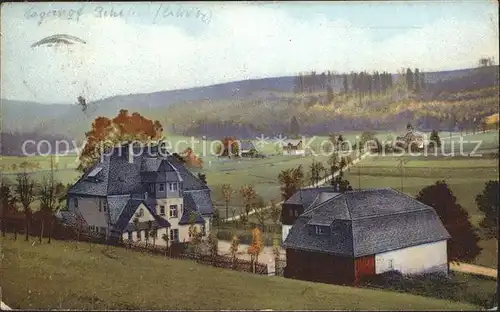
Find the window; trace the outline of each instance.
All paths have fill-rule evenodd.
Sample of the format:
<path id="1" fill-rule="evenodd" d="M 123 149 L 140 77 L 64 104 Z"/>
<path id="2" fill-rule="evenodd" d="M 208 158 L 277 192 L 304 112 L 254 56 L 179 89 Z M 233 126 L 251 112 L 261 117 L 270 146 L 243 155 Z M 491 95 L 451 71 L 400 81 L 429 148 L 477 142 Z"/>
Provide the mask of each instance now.
<path id="1" fill-rule="evenodd" d="M 165 216 L 165 206 L 160 206 L 160 214 L 161 216 Z"/>
<path id="2" fill-rule="evenodd" d="M 180 207 L 180 213 L 182 216 L 183 210 L 183 204 L 181 204 Z"/>
<path id="3" fill-rule="evenodd" d="M 75 209 L 76 208 L 78 208 L 78 198 L 74 198 L 73 201 Z"/>
<path id="4" fill-rule="evenodd" d="M 132 232 L 129 231 L 127 234 L 128 234 L 128 240 L 132 241 Z"/>
<path id="5" fill-rule="evenodd" d="M 388 267 L 391 271 L 392 269 L 393 271 L 394 267 L 393 259 L 389 259 L 388 262 Z"/>
<path id="6" fill-rule="evenodd" d="M 165 191 L 165 185 L 162 183 L 160 183 L 159 186 L 159 191 L 161 192 Z"/>
<path id="7" fill-rule="evenodd" d="M 318 226 L 315 227 L 316 233 L 316 234 L 320 235 L 325 234 L 325 230 L 324 227 Z"/>
<path id="8" fill-rule="evenodd" d="M 294 214 L 297 218 L 299 215 L 298 210 L 294 210 Z"/>
<path id="9" fill-rule="evenodd" d="M 107 212 L 107 201 L 105 200 L 103 200 L 103 211 L 106 212 Z"/>
<path id="10" fill-rule="evenodd" d="M 100 213 L 102 210 L 102 201 L 99 199 L 98 209 Z"/>
<path id="11" fill-rule="evenodd" d="M 178 214 L 177 205 L 170 205 L 170 217 L 173 218 L 177 218 L 178 216 Z"/>
<path id="12" fill-rule="evenodd" d="M 137 241 L 140 241 L 141 239 L 141 231 L 137 231 L 136 233 L 137 237 Z"/>
<path id="13" fill-rule="evenodd" d="M 144 212 L 143 208 L 140 208 L 137 214 L 137 217 L 143 217 L 144 216 Z"/>
<path id="14" fill-rule="evenodd" d="M 149 236 L 150 234 L 148 229 L 146 229 L 145 232 L 145 239 L 149 238 Z"/>
<path id="15" fill-rule="evenodd" d="M 173 242 L 179 242 L 179 230 L 177 229 L 173 229 L 171 230 L 170 231 L 170 240 Z"/>
<path id="16" fill-rule="evenodd" d="M 171 191 L 177 191 L 178 189 L 178 184 L 176 183 L 171 183 L 169 184 L 170 190 Z"/>
<path id="17" fill-rule="evenodd" d="M 201 230 L 202 236 L 206 236 L 206 226 L 204 223 L 201 228 Z"/>
<path id="18" fill-rule="evenodd" d="M 290 216 L 293 217 L 294 216 L 294 212 L 291 208 L 289 211 Z"/>

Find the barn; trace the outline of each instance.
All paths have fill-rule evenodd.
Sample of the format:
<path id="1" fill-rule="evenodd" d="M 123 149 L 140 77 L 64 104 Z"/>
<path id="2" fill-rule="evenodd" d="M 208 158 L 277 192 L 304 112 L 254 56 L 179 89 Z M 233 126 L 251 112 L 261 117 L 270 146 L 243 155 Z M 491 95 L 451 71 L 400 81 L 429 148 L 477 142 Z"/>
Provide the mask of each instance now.
<path id="1" fill-rule="evenodd" d="M 447 241 L 450 237 L 434 209 L 404 194 L 392 189 L 367 189 L 340 193 L 324 191 L 318 193 L 312 201 L 307 195 L 302 214 L 297 216 L 283 244 L 286 251 L 287 264 L 284 273 L 285 277 L 319 282 L 348 285 L 355 285 L 364 277 L 395 270 L 408 275 L 435 272 L 448 273 Z M 297 205 L 289 206 L 284 205 L 283 209 L 296 209 Z"/>

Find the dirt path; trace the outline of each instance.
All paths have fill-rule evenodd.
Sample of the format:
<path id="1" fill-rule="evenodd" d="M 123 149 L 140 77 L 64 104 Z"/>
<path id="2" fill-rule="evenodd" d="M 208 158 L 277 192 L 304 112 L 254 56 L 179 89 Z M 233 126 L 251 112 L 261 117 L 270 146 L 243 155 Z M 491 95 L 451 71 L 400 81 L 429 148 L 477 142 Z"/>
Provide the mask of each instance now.
<path id="1" fill-rule="evenodd" d="M 263 264 L 267 264 L 270 272 L 274 272 L 275 261 L 274 260 L 273 248 L 269 246 L 265 246 L 264 249 L 259 256 L 258 262 Z M 237 258 L 244 260 L 251 260 L 250 256 L 247 252 L 249 245 L 244 244 L 240 244 L 238 250 L 237 254 Z M 219 250 L 219 254 L 224 255 L 230 255 L 230 242 L 226 241 L 219 240 L 218 245 Z M 285 259 L 285 250 L 281 248 L 281 259 Z"/>
<path id="2" fill-rule="evenodd" d="M 479 275 L 495 278 L 497 278 L 497 270 L 495 269 L 465 263 L 457 262 L 450 262 L 450 270 L 466 273 L 474 274 Z"/>

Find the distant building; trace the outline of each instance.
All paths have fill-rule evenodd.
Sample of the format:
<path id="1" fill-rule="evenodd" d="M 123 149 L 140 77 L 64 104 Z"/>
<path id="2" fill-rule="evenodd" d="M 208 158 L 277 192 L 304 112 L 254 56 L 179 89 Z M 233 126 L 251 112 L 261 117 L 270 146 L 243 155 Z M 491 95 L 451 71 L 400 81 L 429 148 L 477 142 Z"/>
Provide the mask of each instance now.
<path id="1" fill-rule="evenodd" d="M 258 154 L 258 152 L 253 142 L 249 141 L 242 141 L 240 142 L 239 151 L 239 155 L 242 157 L 252 157 Z"/>
<path id="2" fill-rule="evenodd" d="M 296 140 L 284 140 L 281 144 L 282 149 L 284 155 L 291 155 L 295 156 L 297 155 L 304 156 L 305 154 L 305 149 L 304 151 L 302 140 L 298 139 Z"/>
<path id="3" fill-rule="evenodd" d="M 410 130 L 403 136 L 399 136 L 396 138 L 396 142 L 402 143 L 404 147 L 405 148 L 406 148 L 410 145 L 411 145 L 417 148 L 422 149 L 426 143 L 425 134 L 421 132 L 412 130 Z"/>
<path id="4" fill-rule="evenodd" d="M 434 209 L 407 195 L 391 189 L 370 189 L 337 193 L 326 188 L 300 190 L 283 204 L 282 218 L 283 224 L 292 224 L 282 245 L 286 250 L 286 259 L 285 277 L 336 284 L 354 285 L 364 277 L 395 270 L 405 274 L 418 274 L 432 272 L 448 273 L 447 240 L 451 238 Z"/>
<path id="5" fill-rule="evenodd" d="M 67 209 L 58 213 L 63 222 L 68 224 L 81 223 L 91 231 L 116 239 L 136 241 L 145 241 L 151 226 L 157 230 L 156 244 L 163 244 L 162 235 L 167 234 L 171 242 L 189 241 L 189 229 L 190 216 L 194 215 L 194 221 L 199 230 L 206 235 L 210 231 L 213 212 L 210 190 L 205 184 L 172 155 L 163 155 L 153 148 L 150 152 L 145 150 L 141 153 L 129 144 L 113 148 L 112 152 L 105 156 L 87 171 L 67 192 Z"/>

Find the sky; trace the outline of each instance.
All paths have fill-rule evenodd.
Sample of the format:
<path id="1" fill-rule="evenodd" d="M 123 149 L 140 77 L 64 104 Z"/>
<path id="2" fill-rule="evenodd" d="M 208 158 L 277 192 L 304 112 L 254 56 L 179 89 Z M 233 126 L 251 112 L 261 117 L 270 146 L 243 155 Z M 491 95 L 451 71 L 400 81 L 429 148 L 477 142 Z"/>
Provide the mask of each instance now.
<path id="1" fill-rule="evenodd" d="M 323 71 L 349 72 L 354 71 L 383 71 L 396 72 L 402 68 L 418 68 L 422 71 L 450 70 L 474 67 L 480 57 L 493 57 L 496 63 L 499 59 L 498 20 L 498 2 L 489 0 L 464 1 L 344 2 L 262 2 L 106 3 L 1 3 L 1 98 L 46 103 L 75 103 L 78 96 L 82 95 L 90 101 L 112 96 L 180 89 L 246 79 L 294 75 L 300 72 Z M 80 38 L 86 42 L 51 47 L 44 45 L 32 48 L 32 44 L 53 34 L 66 34 Z"/>

